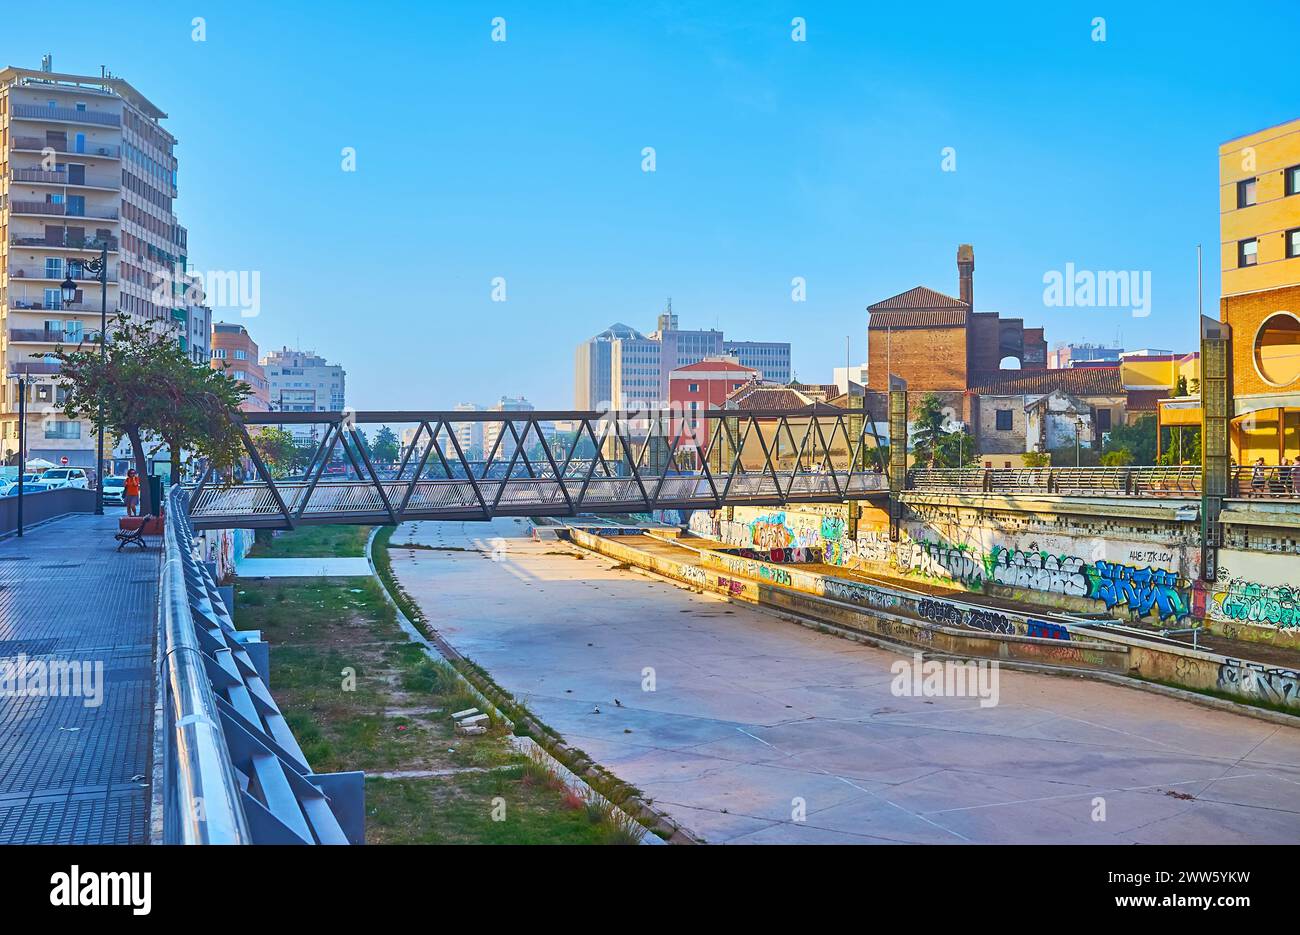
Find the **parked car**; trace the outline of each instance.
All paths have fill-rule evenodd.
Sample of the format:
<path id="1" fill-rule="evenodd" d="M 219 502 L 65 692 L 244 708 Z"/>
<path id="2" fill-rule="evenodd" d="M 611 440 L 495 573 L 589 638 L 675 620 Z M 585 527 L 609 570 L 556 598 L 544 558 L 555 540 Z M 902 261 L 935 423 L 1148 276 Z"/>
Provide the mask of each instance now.
<path id="1" fill-rule="evenodd" d="M 46 469 L 41 475 L 39 480 L 51 489 L 58 489 L 68 487 L 83 489 L 88 489 L 89 481 L 86 471 L 81 468 L 58 467 Z"/>
<path id="2" fill-rule="evenodd" d="M 23 491 L 24 495 L 42 492 L 51 488 L 46 485 L 36 481 L 28 481 L 25 477 L 23 485 Z M 0 486 L 0 497 L 18 496 L 18 485 L 17 481 L 9 481 Z"/>
<path id="3" fill-rule="evenodd" d="M 126 478 L 123 476 L 106 476 L 103 480 L 103 499 L 104 503 L 124 504 L 124 489 Z"/>

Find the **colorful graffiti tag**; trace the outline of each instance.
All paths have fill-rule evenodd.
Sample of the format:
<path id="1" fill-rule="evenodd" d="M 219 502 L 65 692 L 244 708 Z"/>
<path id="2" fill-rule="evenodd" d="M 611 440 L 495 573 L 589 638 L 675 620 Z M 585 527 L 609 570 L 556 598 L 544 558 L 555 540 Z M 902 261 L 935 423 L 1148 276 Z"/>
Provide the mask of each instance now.
<path id="1" fill-rule="evenodd" d="M 1271 586 L 1239 578 L 1228 580 L 1225 588 L 1215 590 L 1210 601 L 1208 611 L 1210 617 L 1217 620 L 1257 623 L 1282 628 L 1300 627 L 1300 590 L 1286 585 Z"/>
<path id="2" fill-rule="evenodd" d="M 936 542 L 912 542 L 910 550 L 909 570 L 921 576 L 958 582 L 969 588 L 978 589 L 982 587 L 985 569 L 983 563 L 965 549 Z"/>
<path id="3" fill-rule="evenodd" d="M 1027 618 L 1027 635 L 1030 637 L 1070 641 L 1070 635 L 1068 629 L 1062 625 L 1050 622 Z"/>
<path id="4" fill-rule="evenodd" d="M 1122 605 L 1133 615 L 1146 616 L 1154 611 L 1162 620 L 1171 617 L 1181 618 L 1188 614 L 1185 600 L 1178 590 L 1178 581 L 1175 572 L 1149 567 L 1141 568 L 1098 560 L 1089 570 L 1090 587 L 1089 596 L 1105 603 L 1108 610 Z"/>

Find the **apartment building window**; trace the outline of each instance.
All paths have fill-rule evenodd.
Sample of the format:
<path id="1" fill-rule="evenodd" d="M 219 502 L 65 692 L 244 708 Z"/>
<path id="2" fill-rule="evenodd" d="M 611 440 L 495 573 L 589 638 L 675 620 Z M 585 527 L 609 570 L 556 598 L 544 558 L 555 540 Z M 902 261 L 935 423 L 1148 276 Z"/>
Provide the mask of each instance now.
<path id="1" fill-rule="evenodd" d="M 1096 430 L 1104 432 L 1111 431 L 1111 410 L 1104 408 L 1096 410 L 1095 416 L 1096 422 Z"/>
<path id="2" fill-rule="evenodd" d="M 1286 232 L 1286 257 L 1291 258 L 1300 257 L 1300 227 Z"/>
<path id="3" fill-rule="evenodd" d="M 690 383 L 692 384 L 688 384 L 688 392 L 694 393 L 699 392 L 699 384 L 695 383 Z"/>
<path id="4" fill-rule="evenodd" d="M 1013 427 L 1013 414 L 1011 410 L 1001 409 L 996 410 L 996 431 L 1011 431 Z"/>
<path id="5" fill-rule="evenodd" d="M 1258 240 L 1252 237 L 1251 239 L 1239 241 L 1238 247 L 1239 255 L 1239 268 L 1257 265 Z"/>
<path id="6" fill-rule="evenodd" d="M 47 257 L 45 260 L 45 278 L 50 279 L 62 279 L 64 274 L 63 269 L 63 259 L 56 257 Z"/>
<path id="7" fill-rule="evenodd" d="M 214 348 L 212 351 L 212 357 L 215 359 L 226 359 L 226 350 L 219 348 Z"/>
<path id="8" fill-rule="evenodd" d="M 1256 179 L 1252 178 L 1250 179 L 1242 180 L 1237 183 L 1237 195 L 1238 209 L 1254 205 L 1257 203 L 1256 196 Z"/>
<path id="9" fill-rule="evenodd" d="M 81 435 L 81 422 L 74 422 L 58 420 L 50 420 L 46 422 L 44 434 L 46 439 L 59 439 L 66 440 L 79 439 Z"/>
<path id="10" fill-rule="evenodd" d="M 1285 178 L 1285 194 L 1288 196 L 1300 194 L 1300 164 L 1284 170 Z"/>
<path id="11" fill-rule="evenodd" d="M 239 349 L 234 350 L 234 358 L 238 360 L 244 360 L 247 358 L 247 354 L 245 350 Z"/>

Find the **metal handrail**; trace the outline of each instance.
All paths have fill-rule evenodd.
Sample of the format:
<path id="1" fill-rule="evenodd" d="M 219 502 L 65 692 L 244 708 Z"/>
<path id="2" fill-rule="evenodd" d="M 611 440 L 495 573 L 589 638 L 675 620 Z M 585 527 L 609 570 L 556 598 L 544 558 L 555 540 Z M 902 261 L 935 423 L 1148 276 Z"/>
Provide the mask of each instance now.
<path id="1" fill-rule="evenodd" d="M 160 577 L 159 616 L 160 676 L 166 689 L 166 745 L 163 830 L 165 844 L 244 844 L 253 842 L 240 798 L 239 786 L 195 628 L 187 583 L 186 565 L 197 565 L 191 550 L 190 535 L 184 524 L 183 508 L 177 510 L 179 489 L 174 487 L 166 515 L 164 534 L 164 560 Z"/>
<path id="2" fill-rule="evenodd" d="M 172 488 L 167 501 L 159 608 L 160 680 L 166 695 L 166 755 L 161 767 L 162 839 L 163 843 L 251 843 L 344 844 L 362 839 L 364 831 L 362 773 L 315 774 L 265 683 L 265 675 L 249 651 L 249 635 L 237 631 L 211 571 L 198 559 L 188 510 L 189 492 L 178 485 Z"/>
<path id="3" fill-rule="evenodd" d="M 917 490 L 975 490 L 991 493 L 1028 492 L 1083 496 L 1197 497 L 1201 490 L 1200 466 L 1140 466 L 1118 467 L 1089 466 L 1085 467 L 1024 468 L 1002 469 L 960 468 L 914 469 L 908 473 L 908 487 Z"/>

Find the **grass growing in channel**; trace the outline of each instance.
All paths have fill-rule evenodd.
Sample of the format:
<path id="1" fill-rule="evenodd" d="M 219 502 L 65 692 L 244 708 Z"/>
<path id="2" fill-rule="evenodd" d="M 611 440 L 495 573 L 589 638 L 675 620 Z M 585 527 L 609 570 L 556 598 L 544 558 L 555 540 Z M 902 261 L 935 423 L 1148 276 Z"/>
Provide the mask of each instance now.
<path id="1" fill-rule="evenodd" d="M 250 557 L 269 558 L 363 557 L 371 526 L 322 525 L 304 527 L 288 531 L 279 532 L 271 538 L 257 541 L 250 553 Z"/>
<path id="2" fill-rule="evenodd" d="M 587 805 L 547 771 L 547 781 L 536 777 L 536 765 L 511 745 L 506 725 L 492 709 L 489 732 L 474 737 L 454 733 L 449 713 L 480 705 L 448 663 L 430 658 L 402 632 L 378 582 L 370 578 L 321 579 L 242 582 L 236 586 L 235 620 L 240 629 L 260 629 L 271 644 L 272 690 L 310 764 L 320 772 L 363 769 L 367 774 L 367 843 L 628 843 L 634 835 L 612 816 L 590 814 Z"/>

